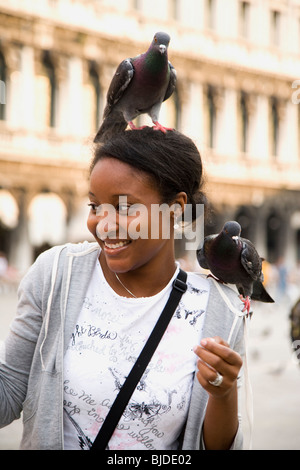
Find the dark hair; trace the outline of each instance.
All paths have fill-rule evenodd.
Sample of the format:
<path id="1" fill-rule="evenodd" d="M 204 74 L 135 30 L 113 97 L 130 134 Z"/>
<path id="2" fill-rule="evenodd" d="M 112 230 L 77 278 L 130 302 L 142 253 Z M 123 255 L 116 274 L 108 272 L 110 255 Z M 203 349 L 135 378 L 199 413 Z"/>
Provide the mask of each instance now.
<path id="1" fill-rule="evenodd" d="M 94 156 L 90 168 L 91 173 L 98 161 L 107 157 L 112 157 L 130 165 L 136 169 L 148 174 L 154 182 L 162 197 L 162 202 L 171 203 L 179 192 L 184 191 L 187 195 L 187 203 L 192 205 L 192 220 L 196 219 L 196 205 L 206 203 L 206 198 L 201 190 L 203 183 L 203 173 L 201 157 L 199 152 L 196 146 L 191 139 L 177 131 L 167 131 L 166 134 L 160 131 L 154 130 L 148 126 L 140 130 L 129 130 L 122 133 L 118 134 L 106 143 L 96 145 L 94 151 Z"/>

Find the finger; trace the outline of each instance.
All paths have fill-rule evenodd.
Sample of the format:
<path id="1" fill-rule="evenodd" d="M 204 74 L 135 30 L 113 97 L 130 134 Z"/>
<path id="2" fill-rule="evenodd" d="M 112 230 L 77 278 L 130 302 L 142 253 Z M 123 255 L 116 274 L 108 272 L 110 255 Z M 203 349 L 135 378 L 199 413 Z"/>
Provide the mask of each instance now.
<path id="1" fill-rule="evenodd" d="M 218 336 L 213 336 L 215 337 L 210 338 L 219 344 L 221 344 L 227 347 L 230 347 L 229 343 L 228 343 L 222 338 Z"/>
<path id="2" fill-rule="evenodd" d="M 198 362 L 198 368 L 197 377 L 200 384 L 205 388 L 213 381 L 216 379 L 217 374 L 216 370 L 215 370 L 210 367 L 205 363 L 200 360 Z"/>
<path id="3" fill-rule="evenodd" d="M 220 372 L 223 376 L 227 376 L 230 380 L 234 380 L 236 378 L 238 371 L 238 367 L 229 364 L 222 359 L 218 356 L 207 351 L 203 348 L 199 347 L 198 355 L 199 359 L 197 365 L 199 370 L 203 371 L 208 380 L 213 380 L 216 376 L 216 372 Z"/>
<path id="4" fill-rule="evenodd" d="M 220 354 L 220 349 L 217 348 L 217 353 L 207 349 L 210 346 L 206 345 L 206 348 L 199 346 L 193 349 L 199 358 L 199 364 L 201 360 L 204 363 L 211 369 L 215 372 L 217 371 L 231 380 L 235 380 L 239 372 L 242 365 L 242 360 L 239 354 L 227 347 L 222 345 L 217 345 L 230 351 L 229 360 L 226 353 L 225 356 L 225 360 Z M 210 341 L 211 337 L 208 341 L 214 343 L 214 340 Z"/>
<path id="5" fill-rule="evenodd" d="M 207 351 L 213 355 L 215 355 L 222 359 L 230 365 L 239 365 L 241 361 L 240 355 L 233 350 L 229 347 L 228 343 L 221 339 L 216 337 L 218 339 L 212 338 L 205 338 L 201 340 L 201 346 Z M 213 356 L 208 356 L 211 357 Z"/>

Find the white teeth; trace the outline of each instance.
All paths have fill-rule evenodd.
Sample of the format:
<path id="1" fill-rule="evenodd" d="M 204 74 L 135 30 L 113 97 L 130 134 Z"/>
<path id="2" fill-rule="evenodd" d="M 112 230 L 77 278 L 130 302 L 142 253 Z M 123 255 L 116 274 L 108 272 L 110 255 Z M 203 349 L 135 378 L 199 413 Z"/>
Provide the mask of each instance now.
<path id="1" fill-rule="evenodd" d="M 130 241 L 121 241 L 123 242 L 119 242 L 115 244 L 112 244 L 105 242 L 104 243 L 107 248 L 114 249 L 125 246 L 126 245 L 130 243 Z"/>

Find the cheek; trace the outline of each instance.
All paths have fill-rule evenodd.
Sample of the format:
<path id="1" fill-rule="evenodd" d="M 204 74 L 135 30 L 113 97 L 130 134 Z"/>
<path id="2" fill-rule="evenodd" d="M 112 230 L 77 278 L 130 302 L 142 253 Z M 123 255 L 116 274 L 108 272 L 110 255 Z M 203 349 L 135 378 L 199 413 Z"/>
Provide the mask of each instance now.
<path id="1" fill-rule="evenodd" d="M 89 214 L 87 221 L 87 227 L 88 229 L 96 239 L 97 236 L 96 231 L 97 222 L 97 219 L 93 214 Z"/>
<path id="2" fill-rule="evenodd" d="M 149 220 L 149 235 L 151 231 L 152 238 L 156 239 L 167 240 L 172 238 L 172 228 L 173 226 L 171 218 L 168 211 L 165 213 L 162 211 L 157 212 L 155 209 Z"/>

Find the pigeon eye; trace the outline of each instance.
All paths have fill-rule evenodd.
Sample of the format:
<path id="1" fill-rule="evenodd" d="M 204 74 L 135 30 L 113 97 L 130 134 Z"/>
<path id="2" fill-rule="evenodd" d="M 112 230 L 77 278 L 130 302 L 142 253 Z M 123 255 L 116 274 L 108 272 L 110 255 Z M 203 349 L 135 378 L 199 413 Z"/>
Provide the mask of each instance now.
<path id="1" fill-rule="evenodd" d="M 154 39 L 155 41 L 156 43 L 157 41 L 156 35 Z"/>

